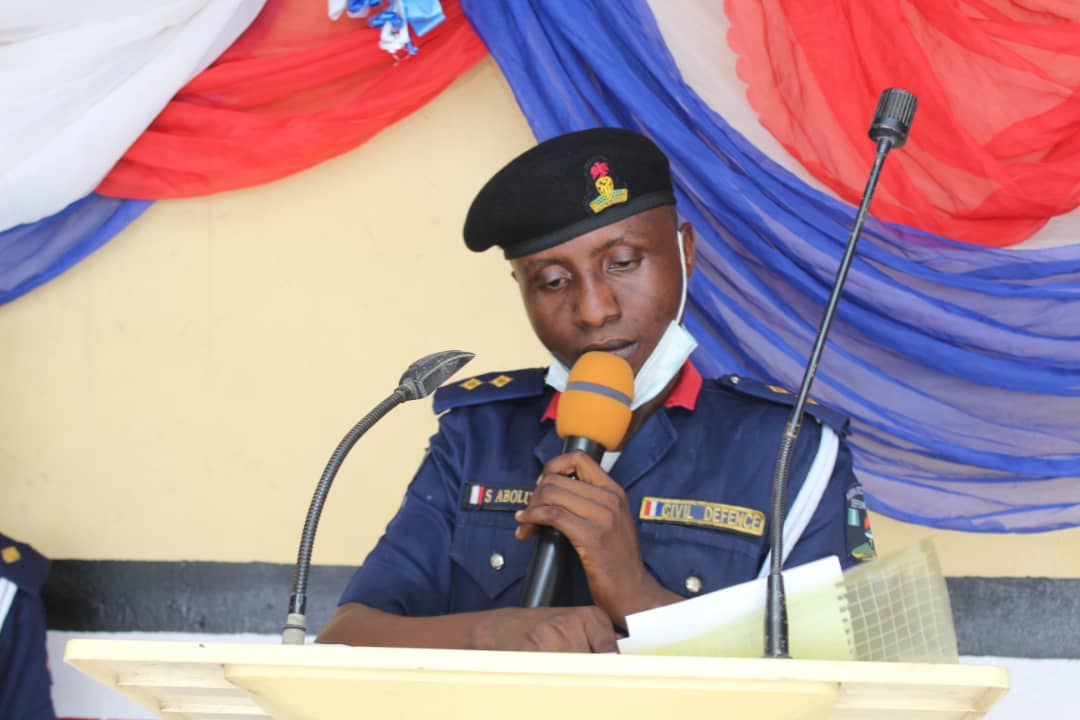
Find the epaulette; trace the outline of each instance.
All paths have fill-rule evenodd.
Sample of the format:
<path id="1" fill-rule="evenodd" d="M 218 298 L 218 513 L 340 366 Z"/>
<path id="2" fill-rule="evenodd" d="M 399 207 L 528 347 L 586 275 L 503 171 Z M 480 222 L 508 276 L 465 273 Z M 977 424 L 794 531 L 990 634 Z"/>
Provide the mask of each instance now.
<path id="1" fill-rule="evenodd" d="M 797 396 L 791 391 L 779 386 L 769 385 L 757 380 L 737 375 L 726 375 L 717 378 L 717 382 L 738 394 L 749 396 L 789 406 L 794 406 Z M 821 404 L 810 397 L 805 407 L 804 412 L 823 422 L 842 435 L 846 435 L 849 430 L 850 420 L 845 414 Z"/>
<path id="2" fill-rule="evenodd" d="M 33 595 L 38 595 L 48 574 L 50 561 L 27 544 L 15 541 L 0 532 L 0 577 L 9 580 L 21 589 Z"/>
<path id="3" fill-rule="evenodd" d="M 433 411 L 437 414 L 450 409 L 541 395 L 545 387 L 545 368 L 533 368 L 507 372 L 493 372 L 480 375 L 440 387 L 435 393 L 433 401 Z"/>

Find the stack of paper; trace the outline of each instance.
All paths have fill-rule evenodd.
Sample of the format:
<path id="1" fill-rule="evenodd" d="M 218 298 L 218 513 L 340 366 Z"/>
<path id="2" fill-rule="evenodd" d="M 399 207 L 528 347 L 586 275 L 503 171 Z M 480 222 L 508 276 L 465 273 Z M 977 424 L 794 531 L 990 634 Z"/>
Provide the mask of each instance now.
<path id="1" fill-rule="evenodd" d="M 619 652 L 626 654 L 694 655 L 737 657 L 762 657 L 763 650 L 765 579 L 758 579 L 681 602 L 627 617 L 628 638 L 619 641 Z M 843 660 L 854 660 L 854 650 L 844 595 L 843 577 L 838 559 L 832 556 L 784 572 L 789 622 L 789 647 L 793 657 Z"/>
<path id="2" fill-rule="evenodd" d="M 803 659 L 921 662 L 958 662 L 958 652 L 946 585 L 931 542 L 924 541 L 897 554 L 861 564 L 843 574 L 835 556 L 784 571 L 789 623 L 790 656 Z M 625 654 L 690 655 L 734 657 L 762 657 L 764 648 L 765 578 L 627 617 L 628 638 L 619 641 L 619 651 Z"/>

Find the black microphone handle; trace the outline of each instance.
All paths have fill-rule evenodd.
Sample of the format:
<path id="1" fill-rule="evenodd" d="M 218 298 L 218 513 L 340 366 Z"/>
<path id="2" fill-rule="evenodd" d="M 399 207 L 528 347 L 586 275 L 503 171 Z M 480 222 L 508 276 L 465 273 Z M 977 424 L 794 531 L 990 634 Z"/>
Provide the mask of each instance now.
<path id="1" fill-rule="evenodd" d="M 555 528 L 543 527 L 540 531 L 524 582 L 521 604 L 524 608 L 550 607 L 558 590 L 562 575 L 569 562 L 570 554 L 572 549 L 566 537 Z M 563 454 L 580 450 L 599 463 L 605 451 L 604 447 L 595 441 L 588 438 L 571 436 L 564 439 Z"/>

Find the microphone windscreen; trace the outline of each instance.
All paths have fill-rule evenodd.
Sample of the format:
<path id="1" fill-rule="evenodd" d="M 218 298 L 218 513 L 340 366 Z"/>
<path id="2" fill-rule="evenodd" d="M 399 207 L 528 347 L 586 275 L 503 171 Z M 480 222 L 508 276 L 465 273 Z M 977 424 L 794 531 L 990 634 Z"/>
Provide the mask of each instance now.
<path id="1" fill-rule="evenodd" d="M 876 142 L 886 139 L 890 140 L 893 148 L 897 149 L 903 146 L 906 142 L 918 103 L 916 97 L 908 91 L 898 88 L 889 88 L 882 92 L 868 133 L 870 138 Z"/>
<path id="2" fill-rule="evenodd" d="M 625 359 L 610 353 L 595 351 L 581 355 L 570 370 L 565 390 L 559 399 L 555 430 L 561 438 L 582 437 L 595 441 L 608 450 L 616 449 L 622 442 L 630 423 L 634 381 L 632 369 Z"/>

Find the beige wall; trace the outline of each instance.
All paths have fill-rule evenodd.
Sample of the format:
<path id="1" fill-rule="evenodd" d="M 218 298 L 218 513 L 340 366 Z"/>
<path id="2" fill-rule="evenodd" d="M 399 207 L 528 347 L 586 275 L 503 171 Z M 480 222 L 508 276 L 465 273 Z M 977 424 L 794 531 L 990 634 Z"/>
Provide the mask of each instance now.
<path id="1" fill-rule="evenodd" d="M 488 59 L 461 78 L 437 100 L 352 153 L 277 183 L 209 198 L 158 203 L 119 237 L 59 278 L 0 309 L 0 528 L 59 558 L 252 561 L 291 562 L 311 493 L 329 455 L 345 432 L 391 390 L 408 362 L 435 349 L 464 348 L 478 353 L 469 372 L 542 364 L 545 355 L 529 330 L 507 267 L 496 251 L 476 256 L 463 248 L 459 229 L 472 194 L 506 160 L 532 143 L 531 133 L 495 65 Z M 435 422 L 427 401 L 398 409 L 359 442 L 339 476 L 320 527 L 314 560 L 321 563 L 358 564 L 395 509 Z M 936 532 L 876 518 L 878 542 L 886 550 L 931 533 L 949 574 L 1080 576 L 1080 530 L 1031 536 L 980 536 Z"/>

